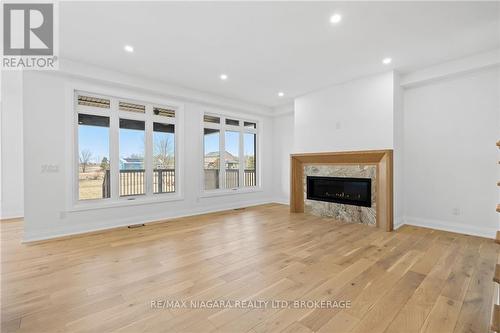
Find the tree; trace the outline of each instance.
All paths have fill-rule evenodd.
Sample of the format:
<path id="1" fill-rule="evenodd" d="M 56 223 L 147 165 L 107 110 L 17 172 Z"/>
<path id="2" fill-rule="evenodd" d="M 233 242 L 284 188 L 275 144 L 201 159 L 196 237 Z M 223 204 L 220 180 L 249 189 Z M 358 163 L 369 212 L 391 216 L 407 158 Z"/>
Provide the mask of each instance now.
<path id="1" fill-rule="evenodd" d="M 80 152 L 80 163 L 82 167 L 82 172 L 84 173 L 86 172 L 86 168 L 90 161 L 92 157 L 92 153 L 90 150 L 86 149 L 85 149 Z"/>
<path id="2" fill-rule="evenodd" d="M 100 166 L 102 170 L 108 170 L 109 168 L 109 162 L 107 158 L 108 157 L 103 157 L 102 161 L 101 162 Z"/>
<path id="3" fill-rule="evenodd" d="M 246 163 L 245 168 L 251 170 L 255 169 L 255 156 L 252 155 L 248 156 L 249 155 L 245 156 Z"/>
<path id="4" fill-rule="evenodd" d="M 169 137 L 165 137 L 157 141 L 154 148 L 154 168 L 165 169 L 172 168 L 174 163 L 173 146 Z"/>

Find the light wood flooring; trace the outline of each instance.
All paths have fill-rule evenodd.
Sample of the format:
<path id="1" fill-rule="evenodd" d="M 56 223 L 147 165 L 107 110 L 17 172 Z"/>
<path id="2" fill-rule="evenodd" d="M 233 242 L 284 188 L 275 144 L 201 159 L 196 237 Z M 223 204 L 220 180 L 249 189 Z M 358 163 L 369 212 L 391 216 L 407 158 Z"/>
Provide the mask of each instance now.
<path id="1" fill-rule="evenodd" d="M 238 210 L 168 221 L 134 229 L 123 228 L 99 233 L 34 244 L 21 244 L 23 221 L 3 221 L 1 225 L 1 306 L 2 332 L 252 332 L 337 332 L 341 333 L 472 332 L 489 332 L 493 287 L 492 277 L 500 246 L 487 239 L 407 226 L 391 233 L 363 225 L 345 224 L 303 214 L 290 214 L 288 206 L 273 204 Z M 349 309 L 292 308 L 230 309 L 151 308 L 151 300 L 194 300 L 199 301 L 222 300 L 345 300 L 353 302 Z"/>

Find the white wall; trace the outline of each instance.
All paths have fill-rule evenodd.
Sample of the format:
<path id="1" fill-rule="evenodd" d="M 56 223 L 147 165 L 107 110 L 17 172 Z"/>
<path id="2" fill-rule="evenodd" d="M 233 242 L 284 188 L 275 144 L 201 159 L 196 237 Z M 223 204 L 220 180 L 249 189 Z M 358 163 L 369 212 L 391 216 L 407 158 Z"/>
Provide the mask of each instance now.
<path id="1" fill-rule="evenodd" d="M 202 177 L 200 161 L 202 153 L 200 118 L 203 112 L 208 106 L 195 102 L 181 101 L 184 105 L 184 179 L 183 200 L 177 201 L 81 211 L 66 210 L 71 188 L 67 175 L 71 168 L 67 154 L 69 142 L 65 140 L 68 126 L 67 117 L 73 110 L 67 108 L 67 84 L 94 85 L 97 93 L 101 87 L 120 89 L 126 94 L 128 90 L 132 95 L 138 89 L 128 89 L 120 85 L 82 79 L 46 72 L 25 72 L 24 83 L 24 154 L 25 168 L 24 172 L 25 186 L 25 240 L 32 240 L 144 222 L 160 220 L 166 218 L 253 205 L 272 201 L 272 118 L 256 115 L 251 117 L 260 119 L 261 132 L 260 139 L 263 190 L 259 192 L 212 197 L 200 197 Z M 45 163 L 59 166 L 59 171 L 54 173 L 41 173 L 41 167 Z M 152 98 L 163 98 L 156 93 L 151 93 Z M 147 92 L 141 91 L 143 95 Z"/>
<path id="2" fill-rule="evenodd" d="M 295 100 L 294 151 L 298 153 L 307 152 L 330 152 L 356 150 L 393 149 L 393 71 L 383 74 L 360 79 L 337 85 L 300 97 Z"/>
<path id="3" fill-rule="evenodd" d="M 23 186 L 23 128 L 22 124 L 23 120 L 22 105 L 23 98 L 22 93 L 23 76 L 21 71 L 2 71 L 1 76 L 1 173 L 1 199 L 0 218 L 4 219 L 18 217 L 22 217 L 24 213 Z"/>
<path id="4" fill-rule="evenodd" d="M 293 149 L 294 135 L 294 113 L 288 113 L 273 118 L 273 188 L 275 201 L 282 203 L 288 204 L 290 200 L 290 155 Z"/>
<path id="5" fill-rule="evenodd" d="M 470 234 L 493 237 L 499 226 L 499 218 L 494 208 L 499 199 L 496 183 L 500 176 L 498 164 L 500 154 L 494 144 L 500 137 L 500 86 L 498 66 L 484 65 L 484 61 L 475 61 L 473 70 L 468 65 L 467 70 L 442 71 L 450 67 L 446 64 L 418 73 L 407 74 L 401 81 L 397 73 L 388 73 L 360 79 L 334 86 L 295 99 L 294 136 L 294 152 L 321 152 L 351 150 L 394 149 L 394 218 L 396 227 L 405 223 Z M 406 90 L 401 89 L 400 81 L 405 86 Z M 461 62 L 472 63 L 466 59 Z"/>
<path id="6" fill-rule="evenodd" d="M 269 110 L 213 99 L 200 94 L 192 99 L 184 99 L 190 92 L 184 91 L 176 96 L 185 106 L 185 152 L 185 170 L 184 197 L 182 201 L 74 212 L 66 209 L 68 184 L 65 175 L 68 169 L 66 154 L 65 130 L 67 113 L 65 87 L 68 82 L 80 82 L 122 89 L 162 98 L 172 98 L 165 86 L 122 75 L 113 77 L 108 71 L 79 65 L 78 75 L 59 75 L 52 73 L 26 72 L 24 79 L 13 79 L 16 85 L 2 85 L 3 98 L 11 96 L 10 110 L 24 107 L 26 113 L 4 113 L 5 103 L 2 98 L 2 207 L 22 207 L 23 200 L 11 198 L 22 196 L 22 178 L 15 179 L 11 176 L 22 171 L 21 147 L 14 145 L 24 141 L 26 239 L 36 239 L 203 212 L 226 209 L 273 201 L 289 202 L 289 153 L 307 152 L 380 149 L 395 149 L 395 223 L 407 223 L 492 237 L 498 226 L 498 217 L 494 207 L 500 198 L 496 185 L 500 172 L 497 162 L 500 154 L 493 144 L 500 138 L 500 88 L 498 67 L 447 79 L 420 80 L 420 86 L 414 79 L 404 93 L 403 108 L 398 76 L 392 72 L 360 79 L 334 86 L 297 98 L 294 113 L 288 112 L 274 117 L 262 116 L 263 192 L 201 199 L 199 192 L 201 174 L 198 167 L 202 147 L 199 139 L 199 118 L 204 109 L 225 104 L 228 111 L 265 113 Z M 41 173 L 42 164 L 58 164 L 59 173 Z M 11 89 L 23 85 L 23 98 Z M 17 139 L 5 149 L 11 134 Z M 432 181 L 425 188 L 423 179 Z M 459 208 L 459 215 L 454 215 L 454 208 Z"/>
<path id="7" fill-rule="evenodd" d="M 406 199 L 404 185 L 404 120 L 403 97 L 403 89 L 400 85 L 400 75 L 396 72 L 394 76 L 393 99 L 393 111 L 394 115 L 393 120 L 393 183 L 394 183 L 393 190 L 394 227 L 396 228 L 400 225 L 404 223 L 405 208 L 405 201 Z"/>
<path id="8" fill-rule="evenodd" d="M 485 70 L 406 89 L 404 93 L 404 182 L 406 223 L 431 227 L 453 231 L 492 237 L 498 228 L 498 217 L 495 208 L 498 198 L 496 183 L 499 174 L 497 161 L 499 156 L 495 143 L 500 137 L 500 69 L 496 68 Z"/>
<path id="9" fill-rule="evenodd" d="M 402 94 L 399 84 L 399 75 L 394 72 L 388 72 L 383 74 L 367 77 L 336 85 L 327 88 L 295 99 L 294 140 L 294 152 L 331 152 L 365 150 L 394 149 L 394 222 L 396 226 L 402 223 L 404 214 L 403 167 L 403 142 L 402 129 L 403 125 Z"/>

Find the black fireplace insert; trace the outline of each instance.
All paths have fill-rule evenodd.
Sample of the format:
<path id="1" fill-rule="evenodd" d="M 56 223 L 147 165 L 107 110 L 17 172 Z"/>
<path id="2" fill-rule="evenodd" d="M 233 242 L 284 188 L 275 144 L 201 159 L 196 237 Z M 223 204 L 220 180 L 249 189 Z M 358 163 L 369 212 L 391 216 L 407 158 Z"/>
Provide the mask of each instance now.
<path id="1" fill-rule="evenodd" d="M 307 176 L 307 199 L 311 200 L 331 202 L 367 207 L 371 207 L 371 178 L 358 178 L 336 177 Z"/>

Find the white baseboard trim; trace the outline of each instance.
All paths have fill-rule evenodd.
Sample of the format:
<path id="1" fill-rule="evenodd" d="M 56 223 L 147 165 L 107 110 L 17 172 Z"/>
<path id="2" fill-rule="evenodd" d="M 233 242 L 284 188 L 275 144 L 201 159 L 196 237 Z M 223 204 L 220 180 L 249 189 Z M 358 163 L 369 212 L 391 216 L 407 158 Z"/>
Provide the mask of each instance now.
<path id="1" fill-rule="evenodd" d="M 398 218 L 400 219 L 395 218 L 394 221 L 393 225 L 394 229 L 395 230 L 399 229 L 401 226 L 405 225 L 405 223 L 404 218 Z"/>
<path id="2" fill-rule="evenodd" d="M 290 200 L 287 198 L 274 198 L 273 201 L 275 203 L 286 205 L 289 205 L 290 204 Z"/>
<path id="3" fill-rule="evenodd" d="M 407 216 L 400 223 L 395 229 L 396 229 L 405 224 L 410 225 L 452 232 L 464 234 L 489 238 L 495 238 L 497 228 L 492 228 L 478 227 L 450 221 L 437 220 L 420 218 L 416 217 L 411 217 Z"/>
<path id="4" fill-rule="evenodd" d="M 21 218 L 24 216 L 24 212 L 22 211 L 16 211 L 12 212 L 2 212 L 1 216 L 0 214 L 0 219 L 4 220 L 5 219 L 10 219 Z"/>
<path id="5" fill-rule="evenodd" d="M 129 218 L 118 221 L 110 221 L 105 225 L 87 225 L 83 228 L 79 225 L 58 230 L 47 233 L 35 233 L 31 235 L 24 234 L 23 243 L 27 243 L 55 239 L 70 236 L 80 235 L 123 227 L 135 224 L 144 224 L 158 222 L 167 222 L 174 219 L 224 211 L 233 209 L 256 206 L 264 204 L 275 203 L 289 205 L 288 199 L 284 198 L 271 198 L 273 199 L 242 202 L 229 205 L 221 205 L 214 207 L 198 209 L 187 211 L 180 211 L 167 216 L 163 216 L 153 217 L 146 219 Z M 403 225 L 410 225 L 464 234 L 484 237 L 494 239 L 496 234 L 497 229 L 471 226 L 449 221 L 436 220 L 413 217 L 405 217 L 401 219 L 395 219 L 394 224 L 395 231 Z"/>
<path id="6" fill-rule="evenodd" d="M 26 243 L 42 241 L 61 238 L 71 236 L 81 235 L 123 227 L 136 224 L 144 224 L 160 222 L 168 222 L 168 220 L 172 220 L 184 217 L 188 217 L 211 213 L 220 212 L 234 209 L 243 208 L 266 204 L 273 203 L 274 201 L 270 199 L 266 200 L 256 200 L 245 202 L 236 203 L 229 205 L 219 205 L 208 208 L 196 209 L 188 211 L 179 211 L 167 216 L 161 216 L 144 219 L 132 218 L 110 221 L 104 225 L 87 225 L 83 227 L 80 225 L 63 228 L 47 233 L 42 232 L 34 233 L 31 235 L 25 233 L 23 239 L 22 243 Z"/>

